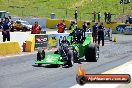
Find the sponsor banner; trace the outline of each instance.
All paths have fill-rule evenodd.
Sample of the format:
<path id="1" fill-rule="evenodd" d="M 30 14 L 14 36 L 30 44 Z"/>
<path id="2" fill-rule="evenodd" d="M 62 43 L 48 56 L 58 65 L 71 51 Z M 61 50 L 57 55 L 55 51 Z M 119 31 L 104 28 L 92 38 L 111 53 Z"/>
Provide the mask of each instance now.
<path id="1" fill-rule="evenodd" d="M 125 29 L 126 26 L 130 26 L 128 25 L 120 25 L 116 27 L 116 29 L 112 31 L 112 33 L 117 34 L 119 34 L 124 33 Z"/>
<path id="2" fill-rule="evenodd" d="M 65 36 L 67 38 L 69 35 L 69 33 L 53 33 L 51 34 L 43 34 L 35 35 L 35 49 L 39 48 L 39 47 L 51 49 L 49 48 L 57 48 L 59 45 L 59 40 L 62 41 Z M 90 35 L 91 37 L 91 32 L 86 32 L 86 35 Z"/>
<path id="3" fill-rule="evenodd" d="M 124 34 L 132 34 L 132 26 L 127 26 L 124 31 Z"/>
<path id="4" fill-rule="evenodd" d="M 61 42 L 62 39 L 63 41 L 64 36 L 67 38 L 69 35 L 69 33 L 57 33 L 55 34 L 48 34 L 48 47 L 58 47 L 59 45 L 59 38 Z"/>
<path id="5" fill-rule="evenodd" d="M 48 35 L 35 35 L 35 48 L 43 47 L 43 48 L 47 47 L 48 41 Z"/>
<path id="6" fill-rule="evenodd" d="M 85 80 L 84 81 L 88 83 L 96 83 L 94 82 L 98 83 L 96 82 L 110 83 L 130 83 L 130 81 L 131 79 L 129 74 L 85 74 L 85 76 L 78 76 L 77 81 L 79 84 L 80 82 L 79 83 L 80 79 L 80 78 L 84 77 Z"/>
<path id="7" fill-rule="evenodd" d="M 86 72 L 81 66 L 78 68 L 78 72 L 76 76 L 76 80 L 79 85 L 84 85 L 86 83 L 130 83 L 131 81 L 131 76 L 128 74 L 86 74 Z"/>

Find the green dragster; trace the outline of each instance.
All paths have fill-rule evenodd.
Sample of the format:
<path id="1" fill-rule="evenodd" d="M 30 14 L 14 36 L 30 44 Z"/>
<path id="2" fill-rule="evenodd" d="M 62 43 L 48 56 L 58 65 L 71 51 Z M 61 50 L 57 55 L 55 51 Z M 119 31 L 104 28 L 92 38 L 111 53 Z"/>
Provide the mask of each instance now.
<path id="1" fill-rule="evenodd" d="M 96 44 L 94 44 L 90 41 L 92 41 L 91 35 L 89 35 L 85 36 L 85 33 L 81 33 L 83 34 L 79 36 L 82 36 L 80 37 L 81 39 L 79 42 L 76 37 L 78 36 L 70 36 L 66 38 L 65 39 L 65 43 L 64 41 L 60 43 L 60 48 L 52 54 L 45 55 L 45 51 L 43 50 L 38 51 L 37 56 L 37 61 L 34 63 L 39 65 L 38 66 L 42 65 L 43 64 L 59 65 L 69 65 L 67 66 L 72 67 L 74 63 L 75 62 L 79 62 L 77 61 L 83 60 L 87 62 L 97 62 L 97 60 L 99 56 L 98 49 L 99 49 Z M 82 57 L 86 56 L 85 57 L 85 58 Z"/>

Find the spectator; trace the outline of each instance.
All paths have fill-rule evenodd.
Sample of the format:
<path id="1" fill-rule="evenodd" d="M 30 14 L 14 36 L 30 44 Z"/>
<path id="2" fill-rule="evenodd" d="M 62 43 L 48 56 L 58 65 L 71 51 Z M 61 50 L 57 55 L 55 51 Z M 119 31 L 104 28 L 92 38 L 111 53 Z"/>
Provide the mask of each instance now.
<path id="1" fill-rule="evenodd" d="M 96 43 L 97 39 L 97 35 L 98 27 L 98 23 L 94 23 L 96 24 L 92 27 L 92 32 L 93 42 Z"/>
<path id="2" fill-rule="evenodd" d="M 101 13 L 99 11 L 98 13 L 98 22 L 100 22 L 101 17 Z"/>
<path id="3" fill-rule="evenodd" d="M 108 13 L 105 12 L 104 15 L 105 19 L 104 17 L 106 23 L 107 21 L 108 23 Z"/>
<path id="4" fill-rule="evenodd" d="M 75 19 L 77 22 L 78 15 L 78 11 L 76 6 L 75 12 L 74 16 L 75 14 Z"/>
<path id="5" fill-rule="evenodd" d="M 102 40 L 102 46 L 104 46 L 104 27 L 102 22 L 98 28 L 99 29 L 98 32 L 98 45 L 100 45 L 100 41 Z"/>
<path id="6" fill-rule="evenodd" d="M 7 38 L 7 41 L 10 41 L 10 24 L 11 24 L 8 18 L 5 18 L 5 20 L 2 26 L 3 26 L 2 34 L 3 36 L 3 42 L 5 42 Z"/>
<path id="7" fill-rule="evenodd" d="M 92 13 L 94 18 L 93 21 L 94 22 L 96 22 L 96 12 L 95 11 Z"/>
<path id="8" fill-rule="evenodd" d="M 58 31 L 58 33 L 64 33 L 66 28 L 66 26 L 64 22 L 64 19 L 63 21 L 59 21 L 61 22 L 57 25 Z"/>
<path id="9" fill-rule="evenodd" d="M 111 17 L 112 15 L 109 11 L 108 16 L 108 22 L 111 23 Z"/>
<path id="10" fill-rule="evenodd" d="M 41 28 L 37 21 L 36 21 L 34 25 L 32 27 L 31 34 L 40 34 L 41 32 Z"/>

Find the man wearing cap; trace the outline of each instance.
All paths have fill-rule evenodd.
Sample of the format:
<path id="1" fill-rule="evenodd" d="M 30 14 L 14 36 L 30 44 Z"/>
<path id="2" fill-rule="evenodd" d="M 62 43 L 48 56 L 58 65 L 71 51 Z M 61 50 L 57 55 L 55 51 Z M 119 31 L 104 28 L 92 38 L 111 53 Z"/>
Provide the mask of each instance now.
<path id="1" fill-rule="evenodd" d="M 64 21 L 65 20 L 61 21 L 60 22 L 57 26 L 58 30 L 58 33 L 64 33 L 66 28 L 66 24 L 65 26 Z"/>
<path id="2" fill-rule="evenodd" d="M 40 24 L 39 26 L 37 20 L 34 25 L 32 27 L 31 34 L 40 34 L 41 33 L 41 29 Z"/>

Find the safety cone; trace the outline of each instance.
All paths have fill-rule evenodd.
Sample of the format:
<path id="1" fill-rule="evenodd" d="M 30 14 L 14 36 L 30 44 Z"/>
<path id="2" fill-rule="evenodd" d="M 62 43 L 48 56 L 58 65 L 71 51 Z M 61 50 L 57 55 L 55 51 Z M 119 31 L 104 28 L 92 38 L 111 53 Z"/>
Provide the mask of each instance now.
<path id="1" fill-rule="evenodd" d="M 114 38 L 113 42 L 116 42 L 116 36 L 114 36 Z"/>

